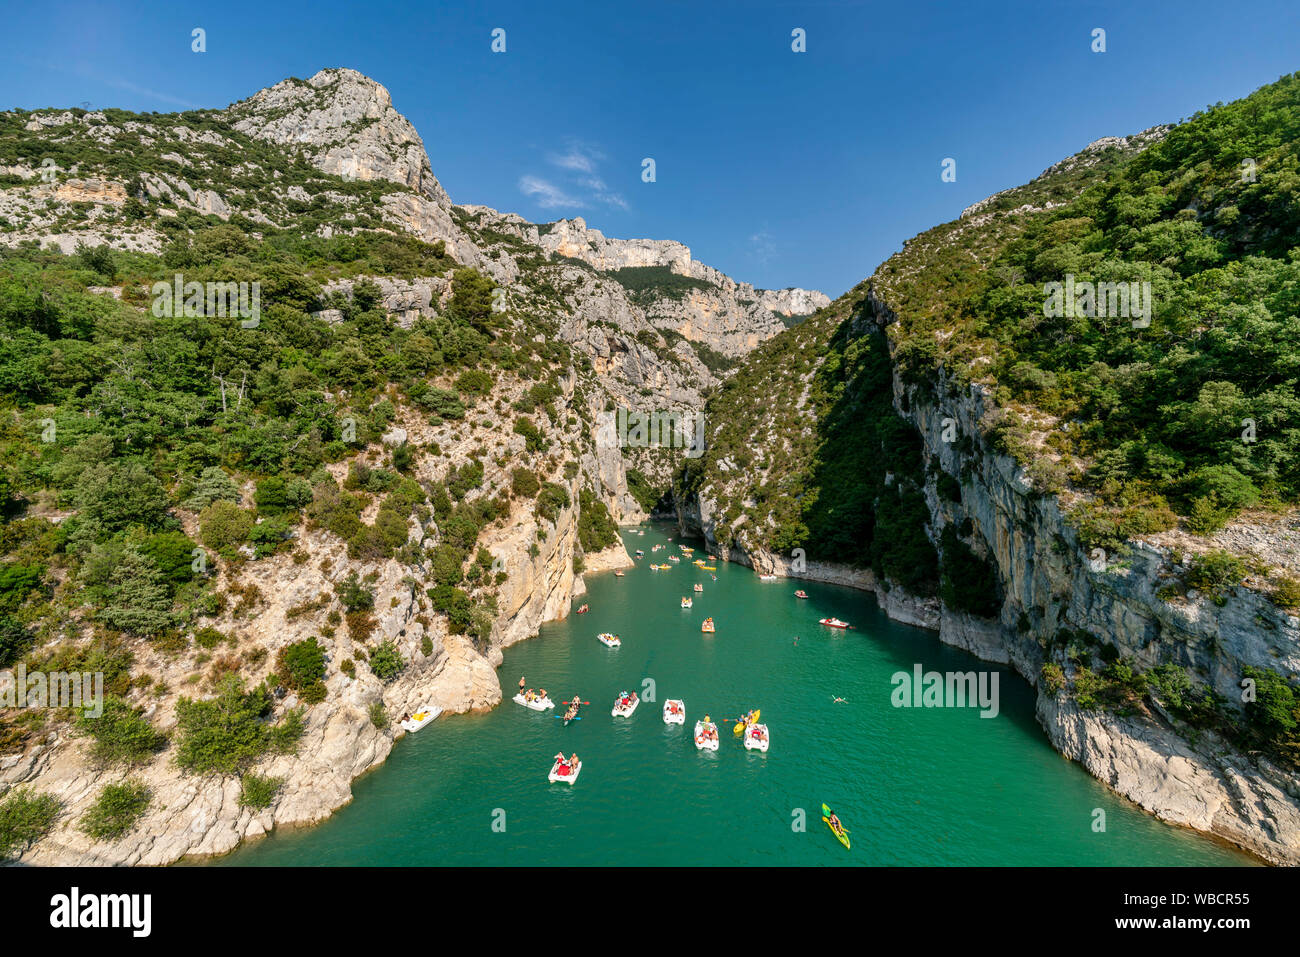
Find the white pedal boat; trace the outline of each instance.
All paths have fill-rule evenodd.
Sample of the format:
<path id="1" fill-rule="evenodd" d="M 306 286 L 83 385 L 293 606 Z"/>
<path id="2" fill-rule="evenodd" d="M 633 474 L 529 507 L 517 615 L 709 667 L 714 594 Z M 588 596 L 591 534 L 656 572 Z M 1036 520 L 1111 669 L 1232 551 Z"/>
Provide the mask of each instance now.
<path id="1" fill-rule="evenodd" d="M 554 708 L 554 704 L 549 697 L 528 699 L 522 694 L 515 694 L 512 700 L 518 704 L 535 711 L 543 711 L 549 709 Z"/>
<path id="2" fill-rule="evenodd" d="M 719 746 L 717 731 L 717 725 L 710 723 L 708 727 L 712 734 L 709 738 L 704 738 L 705 725 L 703 721 L 697 721 L 695 725 L 695 746 L 700 750 L 704 750 L 717 751 Z"/>
<path id="3" fill-rule="evenodd" d="M 616 698 L 614 706 L 611 712 L 612 716 L 617 717 L 629 717 L 638 708 L 640 701 L 637 693 L 632 693 L 629 701 L 626 705 L 622 704 L 622 696 Z"/>
<path id="4" fill-rule="evenodd" d="M 577 779 L 583 766 L 580 760 L 576 765 L 570 769 L 565 765 L 566 773 L 560 774 L 561 766 L 560 762 L 555 762 L 548 776 L 548 780 L 552 783 L 564 783 L 572 785 Z"/>
<path id="5" fill-rule="evenodd" d="M 693 604 L 693 599 L 686 597 L 682 597 L 680 604 L 681 609 L 688 609 L 692 608 Z"/>
<path id="6" fill-rule="evenodd" d="M 424 704 L 407 719 L 401 722 L 399 726 L 408 732 L 416 732 L 435 719 L 441 714 L 442 709 L 430 704 Z"/>
<path id="7" fill-rule="evenodd" d="M 766 724 L 756 724 L 748 727 L 744 734 L 744 747 L 748 750 L 758 750 L 767 753 L 770 743 L 770 735 Z"/>
<path id="8" fill-rule="evenodd" d="M 666 725 L 675 723 L 680 725 L 684 725 L 685 719 L 685 710 L 684 701 L 679 699 L 670 699 L 664 703 L 663 712 L 663 721 Z M 676 712 L 672 711 L 674 704 L 677 708 Z"/>
<path id="9" fill-rule="evenodd" d="M 599 641 L 609 647 L 613 648 L 621 646 L 621 641 L 617 636 L 607 633 L 602 633 L 597 636 Z"/>

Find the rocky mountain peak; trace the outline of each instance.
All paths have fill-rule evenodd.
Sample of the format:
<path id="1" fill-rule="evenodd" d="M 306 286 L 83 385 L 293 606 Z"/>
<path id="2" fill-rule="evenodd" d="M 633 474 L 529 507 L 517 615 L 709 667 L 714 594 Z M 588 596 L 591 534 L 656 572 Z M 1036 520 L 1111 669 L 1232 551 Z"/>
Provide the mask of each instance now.
<path id="1" fill-rule="evenodd" d="M 350 68 L 331 68 L 320 71 L 306 81 L 291 77 L 231 106 L 228 111 L 239 131 L 286 146 L 303 149 L 312 163 L 328 173 L 364 180 L 384 179 L 410 187 L 443 206 L 450 207 L 449 198 L 433 174 L 423 142 L 411 122 L 393 107 L 391 95 L 382 84 Z"/>

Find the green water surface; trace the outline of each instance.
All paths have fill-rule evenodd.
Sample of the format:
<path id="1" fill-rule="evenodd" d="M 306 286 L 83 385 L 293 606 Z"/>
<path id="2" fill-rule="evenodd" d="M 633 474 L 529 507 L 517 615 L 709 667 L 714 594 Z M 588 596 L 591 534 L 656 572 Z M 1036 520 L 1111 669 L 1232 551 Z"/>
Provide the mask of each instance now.
<path id="1" fill-rule="evenodd" d="M 654 554 L 650 547 L 674 534 L 670 526 L 644 526 L 644 535 L 623 529 L 627 549 L 648 553 L 622 579 L 608 573 L 588 577 L 590 612 L 543 626 L 539 638 L 509 648 L 499 673 L 507 698 L 489 714 L 445 716 L 397 743 L 386 764 L 354 783 L 355 801 L 318 827 L 278 832 L 217 862 L 226 865 L 1238 865 L 1251 859 L 1191 832 L 1161 823 L 1112 793 L 1052 749 L 1034 716 L 1032 689 L 1014 673 L 940 644 L 934 634 L 887 620 L 870 594 L 828 584 L 760 581 L 750 569 L 717 561 L 716 581 L 685 559 L 668 571 L 652 572 L 647 565 L 667 561 L 681 540 Z M 983 720 L 976 708 L 894 708 L 891 676 L 920 664 L 928 671 L 997 671 L 1001 713 Z M 690 733 L 698 716 L 732 717 L 758 706 L 772 733 L 770 753 L 747 752 L 725 725 L 719 752 L 697 752 Z M 521 674 L 557 699 L 577 694 L 592 704 L 567 728 L 549 712 L 532 713 L 509 700 Z M 556 750 L 580 753 L 584 770 L 574 786 L 547 782 Z M 644 701 L 630 720 L 609 715 L 620 689 L 639 690 L 652 678 L 656 701 Z M 847 852 L 820 819 L 823 801 L 836 810 L 853 835 Z M 670 697 L 686 700 L 686 727 L 662 723 L 662 702 Z M 855 630 L 835 631 L 816 624 L 825 615 L 847 620 Z M 621 649 L 606 649 L 594 636 L 605 630 L 621 635 Z M 701 635 L 700 621 L 713 615 L 718 633 Z M 1095 808 L 1105 812 L 1105 833 L 1094 831 Z M 694 609 L 680 609 L 683 595 L 694 596 Z M 801 586 L 811 600 L 794 599 Z"/>

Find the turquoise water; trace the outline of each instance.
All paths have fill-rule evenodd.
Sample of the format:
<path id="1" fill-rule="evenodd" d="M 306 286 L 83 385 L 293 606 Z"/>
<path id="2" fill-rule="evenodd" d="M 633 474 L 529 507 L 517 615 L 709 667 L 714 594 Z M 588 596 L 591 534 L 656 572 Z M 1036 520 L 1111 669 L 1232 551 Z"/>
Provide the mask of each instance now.
<path id="1" fill-rule="evenodd" d="M 762 582 L 747 568 L 717 561 L 716 582 L 685 559 L 668 571 L 650 572 L 649 561 L 664 562 L 677 546 L 651 553 L 673 530 L 648 527 L 643 537 L 624 529 L 625 543 L 648 554 L 621 579 L 608 572 L 588 579 L 590 612 L 543 626 L 540 637 L 507 650 L 499 678 L 510 696 L 521 674 L 556 700 L 578 694 L 591 703 L 571 725 L 506 701 L 489 714 L 446 716 L 398 743 L 385 765 L 354 783 L 355 801 L 318 827 L 276 833 L 218 862 L 235 865 L 1237 865 L 1251 860 L 1196 834 L 1160 823 L 1112 793 L 1053 750 L 1033 715 L 1033 691 L 1012 672 L 941 645 L 933 634 L 888 621 L 869 594 L 819 583 Z M 890 677 L 919 663 L 928 671 L 997 671 L 1001 714 L 982 720 L 976 708 L 894 708 Z M 690 735 L 698 716 L 732 717 L 759 706 L 773 737 L 769 753 L 747 752 L 725 725 L 717 753 L 697 752 Z M 610 717 L 613 699 L 622 688 L 641 689 L 645 678 L 654 680 L 656 702 L 644 701 L 630 720 Z M 576 785 L 550 784 L 546 779 L 556 750 L 578 751 L 584 766 Z M 821 802 L 831 804 L 852 833 L 852 850 L 842 849 L 820 818 Z M 686 700 L 686 727 L 662 724 L 662 702 L 671 697 Z M 816 624 L 827 615 L 850 621 L 854 631 L 832 631 Z M 621 635 L 622 649 L 607 649 L 594 638 L 602 630 Z M 706 588 L 689 611 L 678 605 L 697 580 Z M 702 636 L 699 622 L 712 615 L 718 633 Z M 1097 807 L 1105 812 L 1106 832 L 1092 831 Z M 801 583 L 811 600 L 792 597 Z"/>

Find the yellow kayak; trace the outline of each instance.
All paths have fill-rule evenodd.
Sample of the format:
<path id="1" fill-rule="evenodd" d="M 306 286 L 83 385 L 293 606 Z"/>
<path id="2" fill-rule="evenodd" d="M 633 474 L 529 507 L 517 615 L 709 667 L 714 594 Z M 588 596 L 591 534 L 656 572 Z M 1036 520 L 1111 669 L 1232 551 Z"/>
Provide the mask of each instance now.
<path id="1" fill-rule="evenodd" d="M 850 839 L 846 830 L 842 828 L 836 828 L 829 819 L 831 811 L 827 805 L 823 803 L 822 807 L 823 811 L 822 819 L 828 825 L 839 841 L 846 849 L 851 849 L 851 844 Z"/>
<path id="2" fill-rule="evenodd" d="M 746 721 L 741 721 L 736 724 L 734 728 L 734 735 L 740 735 L 744 730 L 747 723 Z M 748 723 L 756 723 L 759 721 L 761 714 L 761 709 L 755 709 L 748 721 Z"/>

